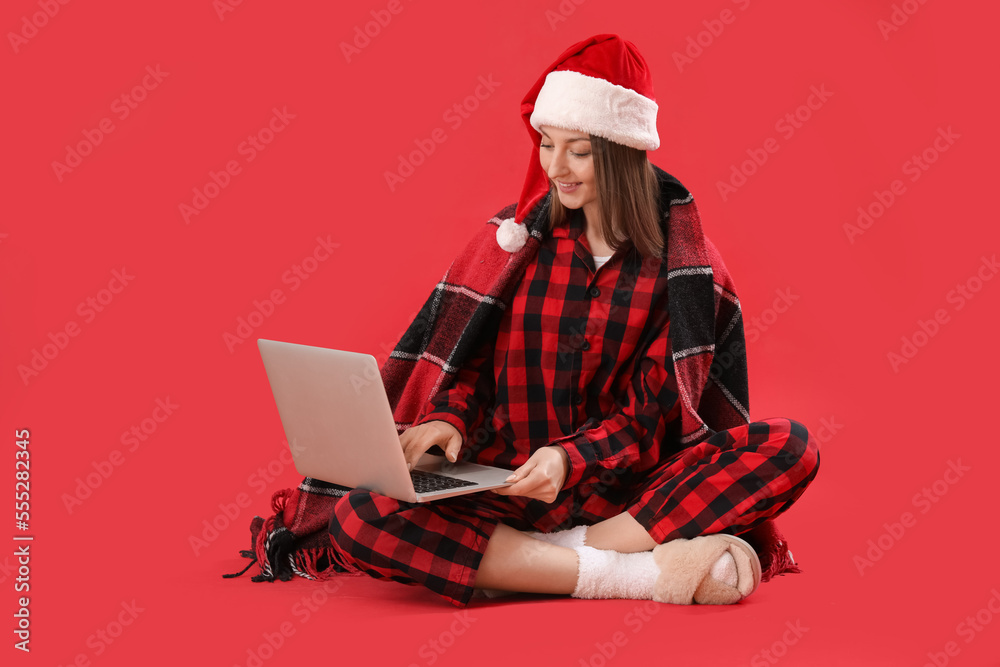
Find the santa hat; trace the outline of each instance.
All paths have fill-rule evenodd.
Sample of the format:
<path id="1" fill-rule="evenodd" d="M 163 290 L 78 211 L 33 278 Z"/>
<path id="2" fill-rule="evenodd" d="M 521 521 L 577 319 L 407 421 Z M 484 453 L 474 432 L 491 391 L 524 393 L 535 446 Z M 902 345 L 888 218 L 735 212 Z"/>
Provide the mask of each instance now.
<path id="1" fill-rule="evenodd" d="M 655 150 L 660 146 L 656 126 L 657 105 L 654 97 L 651 76 L 645 61 L 634 45 L 615 34 L 600 34 L 570 46 L 541 76 L 522 101 L 521 113 L 533 144 L 528 170 L 514 218 L 502 221 L 497 234 L 498 244 L 512 253 L 522 247 L 528 235 L 523 221 L 549 191 L 549 180 L 539 163 L 540 126 L 545 125 L 589 133 L 620 144 L 643 150 Z"/>

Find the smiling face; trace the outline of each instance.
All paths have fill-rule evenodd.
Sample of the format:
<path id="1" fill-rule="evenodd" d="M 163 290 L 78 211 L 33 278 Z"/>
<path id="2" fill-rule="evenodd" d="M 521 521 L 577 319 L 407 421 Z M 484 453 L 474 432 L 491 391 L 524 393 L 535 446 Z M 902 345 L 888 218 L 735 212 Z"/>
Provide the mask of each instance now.
<path id="1" fill-rule="evenodd" d="M 590 137 L 587 133 L 542 125 L 540 129 L 542 137 L 539 147 L 540 163 L 558 193 L 561 204 L 569 209 L 583 208 L 588 222 L 598 224 L 597 191 Z"/>

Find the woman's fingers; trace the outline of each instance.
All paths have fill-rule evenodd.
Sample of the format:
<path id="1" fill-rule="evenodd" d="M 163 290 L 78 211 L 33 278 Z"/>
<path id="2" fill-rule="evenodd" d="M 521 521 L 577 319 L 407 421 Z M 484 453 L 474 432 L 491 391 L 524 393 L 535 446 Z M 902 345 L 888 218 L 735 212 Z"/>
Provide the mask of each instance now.
<path id="1" fill-rule="evenodd" d="M 416 462 L 431 445 L 430 439 L 427 433 L 426 425 L 420 425 L 406 430 L 400 437 L 401 446 L 402 446 L 405 460 L 409 469 L 412 469 Z"/>
<path id="2" fill-rule="evenodd" d="M 528 473 L 534 466 L 534 462 L 530 458 L 527 462 L 513 471 L 504 481 L 515 482 L 510 486 L 493 489 L 493 491 L 501 495 L 525 495 L 524 491 L 529 489 L 530 485 L 527 479 Z"/>
<path id="3" fill-rule="evenodd" d="M 540 468 L 535 467 L 521 480 L 509 487 L 505 489 L 508 495 L 517 495 L 532 498 L 546 502 L 550 502 L 555 499 L 555 491 L 551 481 Z"/>
<path id="4" fill-rule="evenodd" d="M 551 475 L 544 466 L 539 466 L 537 460 L 530 459 L 526 463 L 516 470 L 508 477 L 508 481 L 516 482 L 508 487 L 502 487 L 494 490 L 497 494 L 521 496 L 532 498 L 546 502 L 553 502 L 559 494 Z"/>
<path id="5" fill-rule="evenodd" d="M 409 428 L 400 435 L 400 441 L 408 467 L 411 471 L 424 453 L 434 445 L 441 447 L 452 461 L 456 460 L 462 444 L 462 438 L 460 432 L 448 422 L 432 421 Z"/>
<path id="6" fill-rule="evenodd" d="M 511 473 L 505 481 L 515 481 L 524 480 L 530 472 L 536 467 L 536 462 L 529 458 L 524 464 Z"/>
<path id="7" fill-rule="evenodd" d="M 457 462 L 462 443 L 462 438 L 460 432 L 452 426 L 448 424 L 452 431 L 448 438 L 447 444 L 443 447 L 447 459 L 452 462 Z"/>

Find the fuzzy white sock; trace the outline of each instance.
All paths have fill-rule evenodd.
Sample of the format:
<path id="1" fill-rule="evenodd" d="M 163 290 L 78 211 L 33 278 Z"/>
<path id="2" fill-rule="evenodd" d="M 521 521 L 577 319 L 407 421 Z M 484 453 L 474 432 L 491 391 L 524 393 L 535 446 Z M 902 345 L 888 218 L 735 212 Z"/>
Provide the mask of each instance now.
<path id="1" fill-rule="evenodd" d="M 653 588 L 660 571 L 651 551 L 631 553 L 621 553 L 609 550 L 601 550 L 586 546 L 578 546 L 574 548 L 578 555 L 579 568 L 577 585 L 571 596 L 589 599 L 607 598 L 647 600 L 652 598 Z"/>
<path id="2" fill-rule="evenodd" d="M 587 526 L 583 525 L 579 525 L 567 530 L 562 530 L 549 533 L 535 532 L 528 532 L 527 534 L 536 539 L 560 546 L 572 548 L 584 546 L 585 537 Z"/>

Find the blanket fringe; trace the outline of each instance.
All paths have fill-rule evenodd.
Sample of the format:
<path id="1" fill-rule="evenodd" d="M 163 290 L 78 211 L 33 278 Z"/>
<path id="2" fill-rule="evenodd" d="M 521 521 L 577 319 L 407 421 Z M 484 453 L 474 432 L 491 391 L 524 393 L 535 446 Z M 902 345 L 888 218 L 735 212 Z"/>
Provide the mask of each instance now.
<path id="1" fill-rule="evenodd" d="M 366 574 L 359 570 L 346 568 L 340 563 L 334 560 L 332 548 L 313 548 L 311 549 L 300 549 L 289 555 L 291 569 L 296 575 L 316 581 L 325 581 L 337 576 L 361 576 Z"/>
<path id="2" fill-rule="evenodd" d="M 252 550 L 241 550 L 240 553 L 241 557 L 250 558 L 251 561 L 244 569 L 237 573 L 229 574 L 223 574 L 222 578 L 233 578 L 241 576 L 245 573 L 257 562 L 256 553 Z"/>
<path id="3" fill-rule="evenodd" d="M 261 564 L 261 553 L 257 547 L 257 539 L 261 535 L 262 529 L 265 523 L 263 518 L 259 516 L 255 516 L 252 521 L 250 526 L 251 536 L 251 550 L 240 550 L 240 556 L 251 559 L 250 563 L 238 573 L 226 574 L 221 575 L 224 578 L 233 578 L 241 576 L 245 573 L 255 564 L 261 565 L 263 570 L 267 563 Z"/>
<path id="4" fill-rule="evenodd" d="M 802 569 L 791 557 L 791 552 L 785 548 L 779 548 L 778 553 L 774 554 L 771 561 L 771 566 L 764 572 L 762 572 L 762 581 L 765 582 L 774 576 L 789 574 L 797 574 L 802 573 Z"/>
<path id="5" fill-rule="evenodd" d="M 346 566 L 337 560 L 333 547 L 296 547 L 297 537 L 282 523 L 281 514 L 285 500 L 292 495 L 290 490 L 274 494 L 272 502 L 276 515 L 266 520 L 256 515 L 251 524 L 251 549 L 239 551 L 241 556 L 252 560 L 240 573 L 222 574 L 223 578 L 234 578 L 243 575 L 255 564 L 259 565 L 261 572 L 250 579 L 254 582 L 272 582 L 276 580 L 287 581 L 296 576 L 318 581 L 324 581 L 335 576 L 363 576 L 364 572 L 355 568 Z"/>
<path id="6" fill-rule="evenodd" d="M 262 573 L 252 578 L 254 582 L 279 580 L 284 581 L 289 581 L 293 575 L 290 564 L 285 556 L 291 552 L 294 545 L 294 534 L 281 524 L 280 514 L 267 521 L 257 540 L 255 552 L 259 554 L 263 553 L 264 557 L 261 566 Z M 278 528 L 268 530 L 276 524 Z"/>
<path id="7" fill-rule="evenodd" d="M 793 559 L 787 542 L 772 520 L 766 520 L 748 532 L 738 534 L 741 538 L 746 540 L 756 551 L 761 562 L 762 571 L 761 582 L 766 582 L 776 576 L 787 574 L 797 574 L 802 572 L 801 567 Z"/>
<path id="8" fill-rule="evenodd" d="M 272 496 L 271 503 L 272 511 L 277 514 L 282 513 L 287 502 L 294 492 L 294 490 L 289 488 L 277 491 Z"/>

